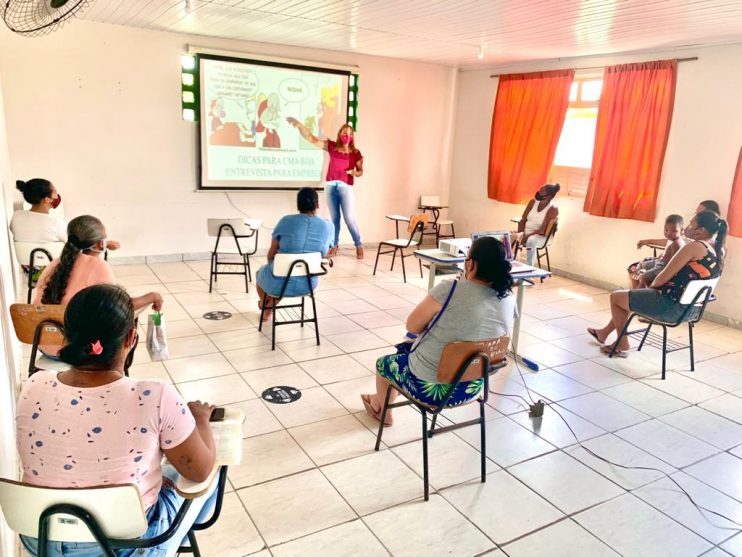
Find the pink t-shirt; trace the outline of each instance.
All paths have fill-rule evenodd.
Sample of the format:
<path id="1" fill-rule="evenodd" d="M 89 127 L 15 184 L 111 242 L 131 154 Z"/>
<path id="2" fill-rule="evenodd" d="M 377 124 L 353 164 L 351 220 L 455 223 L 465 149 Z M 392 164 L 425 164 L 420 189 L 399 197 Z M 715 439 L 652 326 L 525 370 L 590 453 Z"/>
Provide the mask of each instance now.
<path id="1" fill-rule="evenodd" d="M 331 181 L 338 180 L 352 186 L 355 178 L 351 175 L 347 174 L 347 170 L 355 168 L 357 162 L 364 158 L 359 150 L 351 153 L 343 153 L 338 151 L 336 147 L 336 142 L 327 139 L 327 148 L 329 155 L 329 162 L 326 180 Z"/>
<path id="2" fill-rule="evenodd" d="M 96 255 L 89 255 L 82 253 L 76 259 L 72 268 L 61 304 L 65 306 L 75 294 L 86 287 L 98 284 L 115 284 L 116 280 L 110 265 L 103 259 Z M 56 258 L 46 267 L 39 278 L 33 304 L 40 304 L 47 284 L 53 272 L 59 264 L 60 260 Z"/>
<path id="3" fill-rule="evenodd" d="M 146 510 L 157 500 L 162 481 L 160 466 L 163 449 L 174 448 L 187 439 L 195 428 L 195 422 L 184 400 L 172 385 L 156 381 L 139 381 L 127 377 L 101 387 L 85 388 L 67 386 L 57 379 L 57 372 L 40 371 L 31 376 L 22 389 L 18 402 L 16 417 L 17 441 L 25 482 L 50 487 L 87 487 L 107 485 L 134 484 L 139 490 Z"/>

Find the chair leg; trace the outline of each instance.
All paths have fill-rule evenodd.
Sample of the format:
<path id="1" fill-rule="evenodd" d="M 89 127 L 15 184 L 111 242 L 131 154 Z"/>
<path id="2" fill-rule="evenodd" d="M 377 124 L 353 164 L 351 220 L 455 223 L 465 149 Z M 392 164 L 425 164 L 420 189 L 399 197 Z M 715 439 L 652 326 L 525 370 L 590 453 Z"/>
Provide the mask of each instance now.
<path id="1" fill-rule="evenodd" d="M 27 304 L 30 304 L 32 299 L 32 295 L 33 287 L 29 285 L 27 295 Z"/>
<path id="2" fill-rule="evenodd" d="M 404 259 L 405 258 L 404 253 L 401 249 L 400 251 L 401 261 L 402 265 L 403 277 L 403 282 L 407 283 L 406 282 L 406 275 Z"/>
<path id="3" fill-rule="evenodd" d="M 396 257 L 397 249 L 395 248 L 393 252 L 393 256 L 390 268 L 390 271 L 393 271 L 393 269 Z"/>
<path id="4" fill-rule="evenodd" d="M 650 331 L 652 326 L 653 326 L 653 323 L 649 323 L 646 328 L 644 334 L 640 343 L 638 347 L 637 351 L 641 351 Z"/>
<path id="5" fill-rule="evenodd" d="M 377 250 L 377 254 L 374 266 L 374 269 L 372 274 L 374 275 L 376 274 L 379 257 L 380 255 L 381 245 L 380 243 Z"/>
<path id="6" fill-rule="evenodd" d="M 195 557 L 201 557 L 200 549 L 197 542 L 195 534 L 193 531 L 189 531 L 187 536 L 190 544 L 191 552 Z"/>
<path id="7" fill-rule="evenodd" d="M 253 281 L 252 276 L 250 263 L 249 254 L 245 254 L 246 261 L 248 274 L 249 281 Z"/>
<path id="8" fill-rule="evenodd" d="M 247 254 L 243 255 L 243 267 L 244 275 L 245 279 L 246 293 L 249 293 L 249 286 L 248 269 Z"/>
<path id="9" fill-rule="evenodd" d="M 316 342 L 319 347 L 320 343 L 320 337 L 318 325 L 318 317 L 316 307 L 315 299 L 312 291 L 310 293 L 310 297 L 312 304 L 313 316 L 313 320 L 315 328 Z"/>
<path id="10" fill-rule="evenodd" d="M 423 274 L 422 263 L 421 259 L 418 258 L 419 268 L 420 273 L 420 277 L 421 279 L 423 278 Z"/>
<path id="11" fill-rule="evenodd" d="M 271 324 L 272 324 L 272 332 L 271 339 L 272 351 L 275 351 L 276 337 L 276 329 L 277 313 L 276 304 L 274 301 L 273 306 L 273 316 Z"/>
<path id="12" fill-rule="evenodd" d="M 481 481 L 482 483 L 486 482 L 486 433 L 485 410 L 485 401 L 480 399 L 479 401 L 480 407 L 480 447 L 481 455 L 480 453 L 481 467 Z"/>
<path id="13" fill-rule="evenodd" d="M 688 321 L 689 333 L 688 331 L 689 340 L 690 362 L 690 370 L 695 372 L 694 357 L 694 352 L 693 329 L 693 323 Z"/>
<path id="14" fill-rule="evenodd" d="M 209 289 L 209 293 L 213 292 L 212 291 L 213 281 L 215 271 L 214 266 L 214 259 L 215 255 L 212 253 L 211 257 L 210 270 Z"/>
<path id="15" fill-rule="evenodd" d="M 548 247 L 545 247 L 545 251 L 547 264 L 547 268 L 549 272 L 551 272 L 550 261 Z"/>
<path id="16" fill-rule="evenodd" d="M 428 459 L 428 441 L 427 412 L 422 408 L 420 408 L 422 419 L 422 432 L 423 454 L 423 463 L 424 497 L 425 502 L 429 500 L 429 482 Z"/>
<path id="17" fill-rule="evenodd" d="M 305 299 L 302 295 L 301 301 L 300 314 L 300 327 L 304 327 L 305 308 L 304 307 Z"/>
<path id="18" fill-rule="evenodd" d="M 456 237 L 455 232 L 454 224 L 452 222 L 451 227 L 452 233 L 452 237 L 454 238 Z"/>
<path id="19" fill-rule="evenodd" d="M 433 419 L 432 417 L 431 425 L 429 429 L 428 435 L 431 439 L 433 437 L 438 414 L 433 414 Z"/>
<path id="20" fill-rule="evenodd" d="M 266 305 L 268 297 L 267 293 L 264 293 L 263 297 L 263 301 L 261 305 L 261 310 L 259 324 L 258 330 L 262 332 L 263 320 L 266 309 Z"/>
<path id="21" fill-rule="evenodd" d="M 379 451 L 384 425 L 385 419 L 387 414 L 389 402 L 391 391 L 393 387 L 389 384 L 387 388 L 384 405 L 382 411 L 375 447 L 374 451 Z"/>
<path id="22" fill-rule="evenodd" d="M 662 380 L 666 379 L 666 367 L 667 345 L 667 327 L 664 325 L 662 325 L 663 331 L 663 335 L 662 358 Z"/>

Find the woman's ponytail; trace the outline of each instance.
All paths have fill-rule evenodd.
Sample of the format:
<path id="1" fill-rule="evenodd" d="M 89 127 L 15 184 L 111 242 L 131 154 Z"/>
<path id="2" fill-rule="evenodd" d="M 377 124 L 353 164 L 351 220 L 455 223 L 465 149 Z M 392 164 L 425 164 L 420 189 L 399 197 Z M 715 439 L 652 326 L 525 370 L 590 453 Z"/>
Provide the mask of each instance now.
<path id="1" fill-rule="evenodd" d="M 26 187 L 26 183 L 22 180 L 16 180 L 16 188 L 23 193 Z"/>

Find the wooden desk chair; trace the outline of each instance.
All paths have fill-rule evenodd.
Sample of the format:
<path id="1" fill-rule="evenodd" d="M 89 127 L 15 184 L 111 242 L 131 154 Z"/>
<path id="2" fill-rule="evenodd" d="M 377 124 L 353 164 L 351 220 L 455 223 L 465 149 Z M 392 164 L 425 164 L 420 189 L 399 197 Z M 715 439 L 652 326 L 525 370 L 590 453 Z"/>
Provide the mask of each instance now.
<path id="1" fill-rule="evenodd" d="M 426 228 L 423 233 L 423 237 L 430 235 L 435 236 L 435 246 L 438 247 L 440 238 L 455 238 L 455 234 L 454 221 L 449 219 L 440 219 L 440 210 L 445 207 L 441 205 L 439 196 L 421 196 L 418 208 L 424 211 L 431 211 L 433 216 L 433 220 L 430 228 Z M 449 226 L 451 230 L 449 234 L 441 234 L 443 226 Z"/>
<path id="2" fill-rule="evenodd" d="M 219 275 L 242 275 L 245 279 L 246 292 L 250 292 L 248 282 L 252 280 L 249 256 L 255 254 L 257 250 L 259 229 L 263 221 L 241 218 L 235 219 L 207 219 L 207 231 L 210 236 L 216 238 L 214 247 L 211 254 L 209 292 L 212 292 L 213 282 L 217 281 Z M 241 246 L 240 240 L 254 238 L 254 244 L 252 249 L 248 251 Z M 228 241 L 230 237 L 234 240 L 235 248 L 226 248 L 223 244 L 220 252 L 220 242 L 223 237 Z M 235 267 L 242 270 L 231 270 Z"/>
<path id="3" fill-rule="evenodd" d="M 415 255 L 411 253 L 405 254 L 404 250 L 410 248 L 414 248 L 420 245 L 422 241 L 423 230 L 427 221 L 427 217 L 423 212 L 409 217 L 408 231 L 410 234 L 409 239 L 399 238 L 379 242 L 373 273 L 375 276 L 380 255 L 391 253 L 393 254 L 390 270 L 393 270 L 393 268 L 397 252 L 400 254 L 404 281 L 406 284 L 406 272 L 404 258 Z M 423 278 L 422 263 L 418 258 L 420 277 Z M 392 248 L 382 252 L 382 246 L 388 246 Z"/>
<path id="4" fill-rule="evenodd" d="M 116 557 L 115 550 L 123 548 L 150 548 L 161 544 L 171 539 L 181 525 L 195 497 L 178 490 L 186 498 L 169 529 L 154 538 L 142 539 L 148 528 L 148 523 L 137 487 L 132 484 L 113 486 L 85 488 L 56 488 L 40 487 L 6 479 L 0 479 L 0 507 L 10 528 L 18 534 L 38 539 L 39 557 L 46 557 L 48 542 L 96 542 L 105 557 Z M 189 545 L 179 549 L 179 553 L 192 553 L 198 557 L 202 556 L 196 541 L 195 531 L 207 528 L 215 523 L 221 511 L 227 475 L 227 465 L 219 469 L 216 506 L 209 520 L 200 524 L 194 524 L 187 534 Z"/>
<path id="5" fill-rule="evenodd" d="M 637 351 L 641 351 L 645 343 L 662 351 L 662 379 L 666 379 L 666 357 L 669 353 L 689 348 L 690 356 L 690 370 L 695 372 L 693 336 L 693 326 L 701 320 L 709 302 L 715 299 L 713 294 L 720 277 L 711 279 L 695 280 L 688 283 L 679 301 L 679 305 L 684 307 L 682 314 L 675 321 L 663 321 L 638 312 L 632 312 L 626 324 L 620 333 L 608 357 L 613 357 L 618 342 L 625 336 L 632 336 L 636 338 L 641 338 Z M 667 339 L 667 329 L 677 327 L 684 323 L 688 323 L 688 345 Z M 635 317 L 642 317 L 648 321 L 647 327 L 629 331 L 631 323 Z M 663 328 L 662 336 L 649 332 L 655 324 Z"/>
<path id="6" fill-rule="evenodd" d="M 41 272 L 55 258 L 60 256 L 65 244 L 64 242 L 35 243 L 27 242 L 13 242 L 17 260 L 21 265 L 24 272 L 28 272 L 27 283 L 27 303 L 31 304 L 32 293 Z"/>
<path id="7" fill-rule="evenodd" d="M 541 258 L 545 256 L 547 264 L 547 270 L 551 272 L 550 262 L 548 248 L 551 244 L 558 228 L 558 218 L 551 219 L 546 227 L 544 239 L 541 245 L 536 247 L 537 266 L 542 269 L 541 262 Z M 517 259 L 518 254 L 523 246 L 518 238 L 514 237 L 511 246 L 513 253 L 513 258 Z"/>
<path id="8" fill-rule="evenodd" d="M 481 480 L 483 484 L 486 480 L 486 435 L 485 406 L 489 393 L 489 376 L 507 364 L 506 355 L 510 337 L 505 336 L 497 338 L 479 341 L 448 342 L 443 351 L 437 373 L 437 382 L 450 385 L 448 392 L 436 407 L 418 400 L 400 384 L 390 382 L 387 389 L 376 441 L 375 450 L 379 451 L 387 410 L 403 406 L 412 405 L 421 413 L 422 423 L 424 500 L 429 500 L 428 443 L 428 437 L 432 438 L 434 434 L 450 431 L 479 423 L 481 440 Z M 478 418 L 447 426 L 435 428 L 437 417 L 445 408 L 451 408 L 449 401 L 460 381 L 472 381 L 483 378 L 483 386 L 477 397 L 457 406 L 477 401 L 480 407 L 480 414 Z M 402 395 L 407 400 L 389 404 L 392 388 Z M 429 413 L 433 417 L 429 430 L 427 419 Z"/>
<path id="9" fill-rule="evenodd" d="M 266 309 L 273 309 L 272 330 L 272 350 L 275 350 L 276 336 L 276 327 L 281 325 L 300 324 L 302 328 L 305 323 L 314 323 L 317 346 L 321 345 L 320 340 L 315 298 L 310 278 L 325 275 L 329 272 L 325 266 L 329 262 L 322 258 L 322 254 L 318 252 L 296 254 L 276 254 L 273 261 L 273 274 L 277 277 L 285 277 L 280 293 L 276 300 L 271 303 L 276 305 L 268 305 L 270 297 L 267 293 L 263 297 L 259 328 L 262 332 L 263 320 Z M 304 295 L 289 298 L 300 298 L 300 302 L 278 305 L 286 298 L 285 293 L 291 277 L 306 277 L 308 293 Z M 312 305 L 312 317 L 307 317 L 305 313 L 305 297 L 310 297 Z M 298 315 L 292 310 L 299 309 Z"/>

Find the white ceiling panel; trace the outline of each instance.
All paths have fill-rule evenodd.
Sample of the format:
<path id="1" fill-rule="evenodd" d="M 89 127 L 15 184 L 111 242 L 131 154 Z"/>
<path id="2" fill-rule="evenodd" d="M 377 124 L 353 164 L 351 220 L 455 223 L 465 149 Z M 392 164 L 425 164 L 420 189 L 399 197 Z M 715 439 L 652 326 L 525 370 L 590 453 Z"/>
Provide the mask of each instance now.
<path id="1" fill-rule="evenodd" d="M 151 29 L 393 57 L 468 68 L 513 62 L 626 52 L 693 45 L 742 42 L 742 0 L 459 0 L 189 0 L 95 0 L 82 16 L 89 20 Z M 484 47 L 485 59 L 476 58 L 480 47 Z"/>

